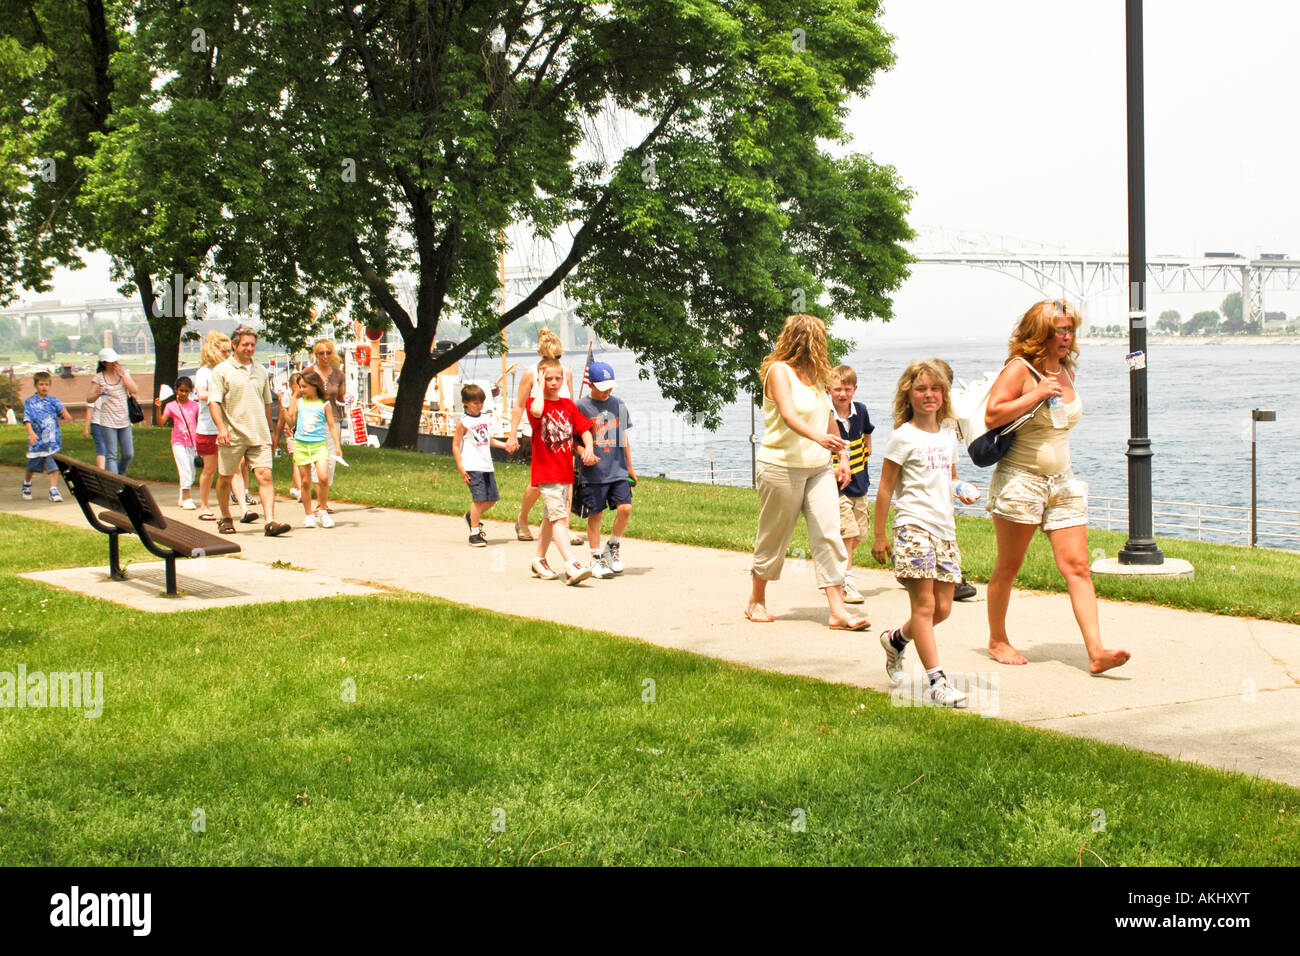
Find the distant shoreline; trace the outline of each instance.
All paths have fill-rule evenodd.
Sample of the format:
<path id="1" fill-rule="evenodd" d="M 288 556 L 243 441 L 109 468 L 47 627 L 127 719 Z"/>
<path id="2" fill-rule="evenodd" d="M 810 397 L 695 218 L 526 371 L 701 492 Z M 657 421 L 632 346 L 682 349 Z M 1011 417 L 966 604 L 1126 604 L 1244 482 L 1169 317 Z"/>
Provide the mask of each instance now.
<path id="1" fill-rule="evenodd" d="M 1194 345 L 1199 346 L 1239 344 L 1244 345 L 1300 345 L 1300 335 L 1245 335 L 1185 336 L 1161 334 L 1148 334 L 1148 343 L 1164 345 Z M 1127 337 L 1104 337 L 1096 338 L 1088 336 L 1080 339 L 1080 344 L 1128 347 Z"/>

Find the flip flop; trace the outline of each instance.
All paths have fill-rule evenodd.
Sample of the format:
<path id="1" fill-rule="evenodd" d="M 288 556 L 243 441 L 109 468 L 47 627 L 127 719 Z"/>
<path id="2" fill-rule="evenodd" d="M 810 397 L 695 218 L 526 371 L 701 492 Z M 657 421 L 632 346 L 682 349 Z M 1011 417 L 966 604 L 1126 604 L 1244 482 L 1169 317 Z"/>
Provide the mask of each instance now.
<path id="1" fill-rule="evenodd" d="M 223 517 L 218 522 L 217 527 L 220 534 L 236 534 L 233 519 Z"/>
<path id="2" fill-rule="evenodd" d="M 249 524 L 254 522 L 260 518 L 259 513 L 252 511 L 248 511 L 240 519 L 241 523 Z"/>
<path id="3" fill-rule="evenodd" d="M 863 618 L 848 624 L 830 624 L 829 627 L 833 630 L 858 631 L 864 630 L 870 628 L 870 623 L 868 619 Z"/>
<path id="4" fill-rule="evenodd" d="M 199 520 L 208 521 L 212 521 L 216 520 L 215 516 L 211 510 L 205 510 L 198 515 Z"/>
<path id="5" fill-rule="evenodd" d="M 757 604 L 751 609 L 747 609 L 743 612 L 746 619 L 754 623 L 771 623 L 776 620 L 762 604 Z M 755 615 L 760 610 L 765 617 Z"/>

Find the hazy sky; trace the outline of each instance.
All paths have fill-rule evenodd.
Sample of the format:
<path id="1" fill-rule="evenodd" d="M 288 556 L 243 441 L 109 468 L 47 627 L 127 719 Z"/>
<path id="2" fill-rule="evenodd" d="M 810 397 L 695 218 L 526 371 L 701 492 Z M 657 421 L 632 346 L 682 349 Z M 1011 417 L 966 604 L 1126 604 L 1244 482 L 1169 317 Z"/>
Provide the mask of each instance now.
<path id="1" fill-rule="evenodd" d="M 894 36 L 897 64 L 851 112 L 852 148 L 896 167 L 903 182 L 914 190 L 912 224 L 1008 235 L 1097 253 L 1126 251 L 1124 0 L 984 0 L 894 0 L 885 6 L 882 23 Z M 1300 7 L 1275 0 L 1240 0 L 1230 5 L 1202 0 L 1147 0 L 1145 7 L 1146 132 L 1148 252 L 1189 254 L 1215 250 L 1300 253 L 1296 232 L 1300 202 L 1294 105 L 1297 86 L 1296 41 L 1300 36 Z M 893 327 L 865 326 L 860 336 L 1002 331 L 1037 296 L 1012 277 L 961 267 L 918 266 L 896 298 Z M 61 279 L 53 295 L 66 299 L 113 294 L 102 258 L 86 270 Z M 1152 296 L 1151 309 L 1176 308 L 1184 314 L 1216 306 L 1227 290 L 1205 295 Z M 1120 292 L 1084 303 L 1093 322 L 1120 322 L 1125 305 Z M 1300 292 L 1266 296 L 1268 309 L 1300 312 Z M 808 45 L 817 43 L 815 24 L 807 29 Z"/>

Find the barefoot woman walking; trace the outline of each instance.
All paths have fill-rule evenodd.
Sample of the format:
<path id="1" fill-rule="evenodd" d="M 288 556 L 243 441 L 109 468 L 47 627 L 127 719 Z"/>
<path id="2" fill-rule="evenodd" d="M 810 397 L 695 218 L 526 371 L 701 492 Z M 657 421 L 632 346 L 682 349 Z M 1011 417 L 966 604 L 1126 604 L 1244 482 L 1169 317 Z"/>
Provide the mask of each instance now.
<path id="1" fill-rule="evenodd" d="M 992 389 L 987 405 L 986 426 L 992 428 L 1004 425 L 1035 409 L 1033 416 L 1018 430 L 1009 452 L 996 464 L 987 498 L 997 540 L 997 559 L 988 587 L 989 653 L 1004 664 L 1024 664 L 1028 661 L 1011 645 L 1005 624 L 1012 587 L 1034 533 L 1040 526 L 1051 544 L 1057 565 L 1066 581 L 1073 611 L 1087 650 L 1093 675 L 1124 664 L 1130 656 L 1126 650 L 1107 650 L 1101 642 L 1096 595 L 1091 578 L 1086 534 L 1087 488 L 1071 472 L 1069 432 L 1082 418 L 1082 404 L 1072 376 L 1078 353 L 1075 335 L 1079 322 L 1077 311 L 1068 302 L 1047 300 L 1036 303 L 1025 313 L 1011 337 L 1008 363 Z"/>
<path id="2" fill-rule="evenodd" d="M 868 627 L 867 619 L 850 617 L 844 601 L 843 584 L 848 557 L 839 531 L 838 480 L 841 487 L 850 480 L 848 458 L 843 456 L 839 473 L 831 470 L 831 454 L 847 447 L 839 432 L 829 394 L 831 372 L 825 327 L 820 318 L 805 314 L 789 315 L 777 344 L 761 365 L 765 435 L 757 456 L 756 481 L 761 502 L 751 579 L 751 592 L 744 613 L 751 622 L 770 622 L 775 620 L 765 607 L 767 582 L 779 578 L 790 539 L 800 514 L 805 515 L 818 587 L 824 591 L 829 607 L 829 624 L 832 629 L 859 630 Z"/>

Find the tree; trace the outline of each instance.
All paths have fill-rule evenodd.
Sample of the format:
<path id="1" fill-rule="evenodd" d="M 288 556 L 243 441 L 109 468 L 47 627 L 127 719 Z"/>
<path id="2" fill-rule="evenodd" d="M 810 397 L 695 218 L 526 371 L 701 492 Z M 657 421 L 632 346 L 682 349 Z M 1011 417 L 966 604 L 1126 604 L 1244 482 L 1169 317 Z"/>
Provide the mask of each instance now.
<path id="1" fill-rule="evenodd" d="M 231 240 L 220 249 L 230 271 L 264 277 L 263 321 L 284 335 L 300 324 L 303 298 L 327 297 L 329 308 L 380 309 L 395 323 L 406 353 L 387 445 L 413 446 L 426 387 L 434 374 L 531 312 L 565 280 L 585 323 L 650 366 L 676 408 L 716 428 L 721 410 L 743 387 L 758 394 L 755 370 L 788 311 L 889 319 L 889 294 L 906 277 L 907 193 L 893 170 L 859 155 L 831 156 L 825 144 L 845 144 L 843 119 L 851 96 L 864 94 L 893 57 L 870 4 L 760 0 L 740 8 L 720 0 L 658 0 L 593 4 L 562 0 L 505 0 L 496 4 L 323 4 L 316 15 L 293 0 L 268 0 L 242 89 L 273 93 L 272 107 L 246 129 L 261 154 L 262 176 L 229 202 Z M 502 315 L 497 302 L 497 272 L 506 228 L 515 224 L 555 249 L 537 286 Z M 435 358 L 429 352 L 449 311 L 472 331 L 452 349 Z M 417 278 L 414 310 L 399 303 L 393 279 L 406 268 Z"/>
<path id="2" fill-rule="evenodd" d="M 1195 313 L 1183 326 L 1181 335 L 1197 335 L 1214 334 L 1218 329 L 1220 317 L 1219 312 L 1212 310 L 1206 310 Z"/>
<path id="3" fill-rule="evenodd" d="M 1180 313 L 1176 310 L 1168 310 L 1161 313 L 1157 322 L 1156 331 L 1171 334 L 1179 334 L 1181 318 Z"/>
<path id="4" fill-rule="evenodd" d="M 1220 309 L 1224 317 L 1219 327 L 1219 331 L 1224 334 L 1241 334 L 1247 330 L 1247 324 L 1243 318 L 1243 306 L 1241 293 L 1234 292 L 1227 295 L 1221 304 Z"/>

